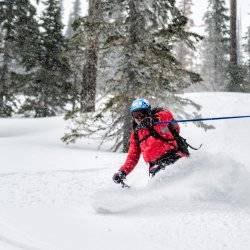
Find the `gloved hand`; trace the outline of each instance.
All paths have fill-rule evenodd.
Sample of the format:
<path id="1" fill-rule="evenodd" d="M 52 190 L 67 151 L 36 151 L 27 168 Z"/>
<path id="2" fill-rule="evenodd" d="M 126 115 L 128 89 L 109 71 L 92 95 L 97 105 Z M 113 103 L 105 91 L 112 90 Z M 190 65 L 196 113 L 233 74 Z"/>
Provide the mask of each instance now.
<path id="1" fill-rule="evenodd" d="M 114 174 L 112 179 L 113 179 L 114 182 L 118 184 L 122 182 L 122 179 L 123 181 L 126 177 L 126 174 L 124 172 L 120 171 L 118 171 L 118 172 Z"/>

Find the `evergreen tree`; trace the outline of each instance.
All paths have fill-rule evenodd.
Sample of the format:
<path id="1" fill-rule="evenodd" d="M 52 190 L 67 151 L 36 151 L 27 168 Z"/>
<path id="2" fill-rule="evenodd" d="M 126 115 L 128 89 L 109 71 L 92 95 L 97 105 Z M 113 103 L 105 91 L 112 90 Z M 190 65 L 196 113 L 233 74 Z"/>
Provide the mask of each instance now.
<path id="1" fill-rule="evenodd" d="M 248 73 L 247 71 L 248 77 L 248 82 L 250 85 L 250 26 L 248 27 L 247 36 L 246 48 L 247 58 L 247 67 Z"/>
<path id="2" fill-rule="evenodd" d="M 230 0 L 230 61 L 231 65 L 237 66 L 238 62 L 237 45 L 237 0 Z"/>
<path id="3" fill-rule="evenodd" d="M 100 11 L 100 8 L 102 4 L 102 0 L 89 0 L 89 13 L 85 20 L 86 21 L 84 25 L 86 29 L 87 39 L 87 44 L 85 52 L 85 56 L 86 60 L 84 67 L 83 74 L 84 78 L 83 79 L 83 85 L 81 93 L 81 111 L 86 112 L 90 112 L 95 110 L 96 89 L 97 73 L 98 50 L 99 48 L 99 37 L 101 32 L 101 28 L 100 23 L 102 19 L 102 15 Z"/>
<path id="4" fill-rule="evenodd" d="M 68 59 L 71 71 L 71 74 L 69 79 L 71 87 L 70 100 L 72 107 L 68 115 L 72 113 L 76 112 L 80 109 L 83 110 L 81 103 L 84 103 L 81 100 L 83 96 L 80 94 L 83 92 L 84 84 L 84 67 L 86 63 L 85 53 L 87 45 L 86 32 L 83 26 L 80 18 L 75 20 L 72 26 L 74 34 L 69 40 L 66 52 L 66 55 Z"/>
<path id="5" fill-rule="evenodd" d="M 241 13 L 237 19 L 237 52 L 238 60 L 238 64 L 242 64 L 242 40 L 241 36 L 242 32 L 242 22 Z"/>
<path id="6" fill-rule="evenodd" d="M 69 91 L 69 85 L 67 81 L 69 70 L 68 63 L 63 53 L 66 45 L 65 40 L 62 34 L 62 30 L 60 2 L 57 0 L 44 0 L 45 9 L 41 18 L 42 37 L 41 48 L 42 53 L 39 59 L 39 66 L 32 83 L 27 90 L 29 96 L 22 108 L 22 112 L 27 112 L 32 111 L 35 117 L 43 117 L 55 115 L 63 109 L 68 99 Z"/>
<path id="7" fill-rule="evenodd" d="M 25 66 L 27 70 L 37 67 L 39 58 L 41 57 L 40 45 L 41 43 L 41 37 L 39 29 L 39 25 L 36 19 L 36 11 L 35 7 L 30 4 L 29 1 L 16 0 L 17 4 L 18 11 L 20 14 L 16 16 L 15 23 L 17 37 L 16 40 L 16 46 L 17 44 L 16 50 L 17 54 L 21 56 L 21 64 Z"/>
<path id="8" fill-rule="evenodd" d="M 228 61 L 229 47 L 229 29 L 228 24 L 229 18 L 227 14 L 227 10 L 225 6 L 225 0 L 209 0 L 209 5 L 204 17 L 205 25 L 205 29 L 206 35 L 203 44 L 203 48 L 202 52 L 203 56 L 202 69 L 202 76 L 204 77 L 205 85 L 205 89 L 212 91 L 222 91 L 226 89 L 227 83 L 227 71 L 229 63 Z"/>
<path id="9" fill-rule="evenodd" d="M 244 90 L 243 79 L 242 71 L 242 67 L 239 65 L 238 61 L 237 34 L 237 0 L 230 0 L 230 57 L 229 72 L 230 80 L 228 86 L 228 90 L 231 91 L 242 91 Z"/>
<path id="10" fill-rule="evenodd" d="M 176 57 L 178 61 L 182 63 L 183 68 L 187 69 L 192 70 L 194 66 L 193 63 L 194 57 L 194 51 L 188 47 L 185 43 L 186 42 L 181 42 L 179 43 L 178 43 L 175 50 L 176 52 Z M 194 26 L 194 22 L 192 18 L 192 14 L 193 14 L 192 10 L 193 2 L 192 0 L 181 0 L 179 6 L 179 8 L 184 16 L 188 18 L 188 21 L 186 25 L 186 30 L 191 31 Z"/>
<path id="11" fill-rule="evenodd" d="M 102 96 L 105 96 L 107 100 L 103 106 L 96 113 L 82 115 L 78 113 L 74 118 L 75 125 L 72 129 L 71 133 L 65 135 L 63 140 L 67 142 L 73 141 L 77 138 L 96 131 L 105 130 L 103 138 L 108 139 L 115 138 L 114 151 L 121 146 L 125 152 L 128 147 L 128 140 L 130 129 L 131 118 L 129 112 L 129 107 L 131 102 L 135 97 L 142 96 L 148 98 L 155 104 L 165 103 L 179 111 L 179 115 L 188 115 L 184 111 L 182 106 L 186 104 L 193 104 L 191 101 L 178 97 L 173 94 L 188 86 L 191 82 L 196 82 L 200 80 L 199 74 L 183 69 L 181 65 L 176 59 L 173 52 L 173 45 L 177 42 L 184 41 L 189 47 L 194 49 L 194 42 L 202 38 L 196 34 L 186 31 L 187 18 L 181 14 L 173 0 L 169 1 L 157 0 L 150 3 L 147 1 L 142 1 L 126 0 L 118 3 L 115 0 L 106 2 L 102 4 L 102 15 L 99 15 L 102 19 L 101 27 L 103 31 L 100 36 L 99 71 L 99 79 L 104 82 Z M 106 121 L 107 116 L 112 119 L 112 125 Z M 93 124 L 98 127 L 92 130 Z"/>
<path id="12" fill-rule="evenodd" d="M 11 115 L 13 111 L 13 105 L 15 105 L 15 94 L 16 92 L 14 88 L 10 89 L 11 83 L 11 69 L 10 71 L 11 63 L 11 53 L 12 55 L 11 47 L 9 42 L 8 41 L 7 43 L 10 32 L 9 28 L 5 30 L 8 39 L 4 39 L 3 36 L 0 38 L 1 48 L 0 52 L 1 54 L 0 76 L 0 116 L 2 117 L 11 116 Z M 3 28 L 2 26 L 0 30 L 2 35 L 3 34 L 2 30 Z"/>
<path id="13" fill-rule="evenodd" d="M 83 33 L 76 37 L 80 38 L 81 46 L 84 47 L 84 66 L 82 72 L 81 86 L 80 97 L 80 108 L 81 112 L 91 112 L 95 110 L 96 89 L 97 71 L 98 52 L 99 46 L 99 35 L 101 31 L 100 26 L 100 19 L 101 21 L 100 12 L 100 6 L 102 5 L 101 0 L 89 0 L 89 11 L 88 16 L 80 20 L 81 24 L 79 29 L 83 31 Z"/>
<path id="14" fill-rule="evenodd" d="M 16 105 L 16 95 L 20 92 L 20 88 L 29 80 L 32 70 L 36 65 L 37 60 L 39 57 L 38 43 L 39 45 L 39 35 L 38 24 L 35 18 L 36 10 L 30 3 L 28 0 L 23 0 L 7 1 L 1 1 L 0 8 L 0 29 L 1 33 L 0 42 L 1 45 L 0 54 L 1 61 L 0 66 L 0 116 L 11 116 Z"/>
<path id="15" fill-rule="evenodd" d="M 68 115 L 78 110 L 82 112 L 89 112 L 95 110 L 96 83 L 97 73 L 97 64 L 99 43 L 100 23 L 98 20 L 100 19 L 99 12 L 100 0 L 91 0 L 89 3 L 89 14 L 87 17 L 79 18 L 75 19 L 72 25 L 74 35 L 69 39 L 69 44 L 67 52 L 67 55 L 69 59 L 72 72 L 71 78 L 70 79 L 72 91 L 71 99 L 72 107 L 72 111 Z M 80 2 L 75 0 L 74 7 L 74 11 L 76 17 L 80 14 L 79 6 Z"/>
<path id="16" fill-rule="evenodd" d="M 250 25 L 247 29 L 246 35 L 244 39 L 245 40 L 245 44 L 244 42 L 243 46 L 245 54 L 244 74 L 245 75 L 244 82 L 244 91 L 249 92 L 250 92 Z"/>

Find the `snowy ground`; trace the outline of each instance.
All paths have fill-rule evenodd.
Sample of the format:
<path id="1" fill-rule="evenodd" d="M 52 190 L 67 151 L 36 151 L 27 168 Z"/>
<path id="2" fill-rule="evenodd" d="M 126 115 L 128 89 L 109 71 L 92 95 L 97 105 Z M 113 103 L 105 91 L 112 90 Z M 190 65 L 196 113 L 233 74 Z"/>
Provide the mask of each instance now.
<path id="1" fill-rule="evenodd" d="M 192 125 L 182 126 L 182 134 L 193 145 L 205 144 L 201 150 L 193 153 L 190 159 L 181 159 L 174 167 L 170 167 L 148 183 L 147 168 L 142 159 L 135 171 L 128 176 L 127 182 L 133 187 L 129 190 L 124 190 L 112 182 L 111 177 L 125 159 L 126 154 L 110 153 L 105 149 L 97 151 L 98 141 L 87 139 L 70 146 L 64 145 L 59 139 L 64 133 L 66 124 L 61 117 L 47 119 L 0 119 L 0 144 L 1 154 L 0 185 L 0 250 L 28 249 L 65 250 L 132 250 L 136 249 L 151 250 L 177 249 L 182 250 L 222 249 L 243 250 L 250 250 L 250 157 L 249 153 L 250 135 L 250 119 L 214 121 L 209 123 L 216 126 L 216 129 L 205 132 Z M 204 117 L 238 115 L 250 115 L 250 95 L 233 93 L 199 93 L 187 95 L 204 106 L 202 113 Z"/>

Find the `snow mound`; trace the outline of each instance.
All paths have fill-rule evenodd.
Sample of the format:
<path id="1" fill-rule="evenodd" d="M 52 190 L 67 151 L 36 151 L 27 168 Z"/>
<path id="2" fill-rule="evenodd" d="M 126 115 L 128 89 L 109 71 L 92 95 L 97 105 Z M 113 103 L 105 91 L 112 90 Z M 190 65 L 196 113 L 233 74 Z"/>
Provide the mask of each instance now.
<path id="1" fill-rule="evenodd" d="M 250 202 L 248 198 L 250 194 L 250 174 L 243 165 L 221 154 L 215 155 L 202 153 L 187 160 L 182 159 L 174 165 L 168 167 L 149 182 L 146 187 L 133 187 L 130 189 L 122 189 L 119 187 L 115 187 L 100 191 L 95 194 L 94 198 L 93 206 L 96 212 L 106 214 L 113 213 L 128 213 L 132 212 L 139 213 L 145 212 L 156 213 L 175 211 L 179 209 L 190 210 L 203 206 L 210 207 L 215 207 L 219 205 L 229 205 L 235 207 L 250 207 Z"/>

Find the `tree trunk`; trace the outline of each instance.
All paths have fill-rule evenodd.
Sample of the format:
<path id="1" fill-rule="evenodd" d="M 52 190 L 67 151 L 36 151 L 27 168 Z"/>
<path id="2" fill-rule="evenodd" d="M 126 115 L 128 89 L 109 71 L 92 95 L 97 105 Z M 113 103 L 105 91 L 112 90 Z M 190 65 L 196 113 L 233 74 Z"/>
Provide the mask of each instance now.
<path id="1" fill-rule="evenodd" d="M 248 92 L 250 92 L 250 26 L 248 27 L 247 38 L 247 52 L 246 50 L 248 58 L 247 67 L 247 73 L 248 77 L 247 78 L 248 88 Z"/>
<path id="2" fill-rule="evenodd" d="M 0 117 L 4 117 L 6 116 L 5 111 L 5 104 L 4 100 L 6 88 L 5 86 L 6 82 L 5 74 L 7 73 L 7 69 L 6 65 L 3 65 L 2 70 L 1 68 L 2 73 L 0 79 Z"/>
<path id="3" fill-rule="evenodd" d="M 138 41 L 137 29 L 138 27 L 137 23 L 138 21 L 138 17 L 137 19 L 138 14 L 136 10 L 136 8 L 134 0 L 130 0 L 129 4 L 130 12 L 130 20 L 131 24 L 130 25 L 130 43 L 129 41 L 130 46 L 128 53 L 126 53 L 127 60 L 127 73 L 128 77 L 126 85 L 125 93 L 126 97 L 124 102 L 125 104 L 124 116 L 123 131 L 123 152 L 127 152 L 129 147 L 129 139 L 131 131 L 131 115 L 129 111 L 129 108 L 134 97 L 134 91 L 133 91 L 136 85 L 136 75 L 133 68 L 133 62 L 132 64 L 133 58 L 133 54 L 135 50 L 135 45 Z"/>
<path id="4" fill-rule="evenodd" d="M 230 0 L 230 4 L 231 8 L 230 13 L 231 11 L 230 18 L 230 63 L 233 65 L 237 65 L 237 28 L 237 0 Z"/>
<path id="5" fill-rule="evenodd" d="M 10 74 L 9 70 L 10 66 L 9 66 L 11 59 L 10 54 L 11 48 L 11 44 L 9 41 L 10 36 L 11 32 L 11 27 L 12 26 L 8 25 L 6 31 L 4 44 L 2 50 L 3 50 L 2 61 L 2 66 L 0 78 L 0 117 L 10 117 L 12 114 L 12 108 L 8 107 L 8 99 L 10 98 L 9 94 L 9 90 L 8 86 L 10 85 L 9 79 L 8 79 Z M 11 21 L 13 17 L 12 10 L 13 12 L 13 3 L 9 3 L 8 7 L 8 23 L 11 23 Z"/>
<path id="6" fill-rule="evenodd" d="M 237 0 L 230 0 L 230 62 L 229 69 L 230 77 L 229 90 L 232 91 L 239 91 L 239 78 L 238 65 L 237 46 Z"/>
<path id="7" fill-rule="evenodd" d="M 124 112 L 124 116 L 123 131 L 123 147 L 122 151 L 125 152 L 127 152 L 129 147 L 129 140 L 131 132 L 131 115 L 129 111 L 130 106 L 131 102 L 131 98 L 127 98 Z"/>
<path id="8" fill-rule="evenodd" d="M 90 112 L 95 111 L 95 103 L 96 89 L 97 69 L 98 49 L 98 37 L 95 37 L 95 39 L 91 40 L 89 45 L 86 51 L 86 55 L 87 57 L 83 72 L 83 82 L 81 94 L 81 111 L 86 112 Z"/>
<path id="9" fill-rule="evenodd" d="M 91 112 L 95 111 L 95 102 L 96 90 L 97 68 L 98 55 L 99 35 L 98 28 L 95 24 L 99 18 L 99 10 L 100 0 L 89 0 L 89 12 L 88 21 L 91 25 L 90 26 L 89 43 L 86 49 L 86 63 L 83 72 L 83 78 L 81 96 L 81 112 Z"/>

